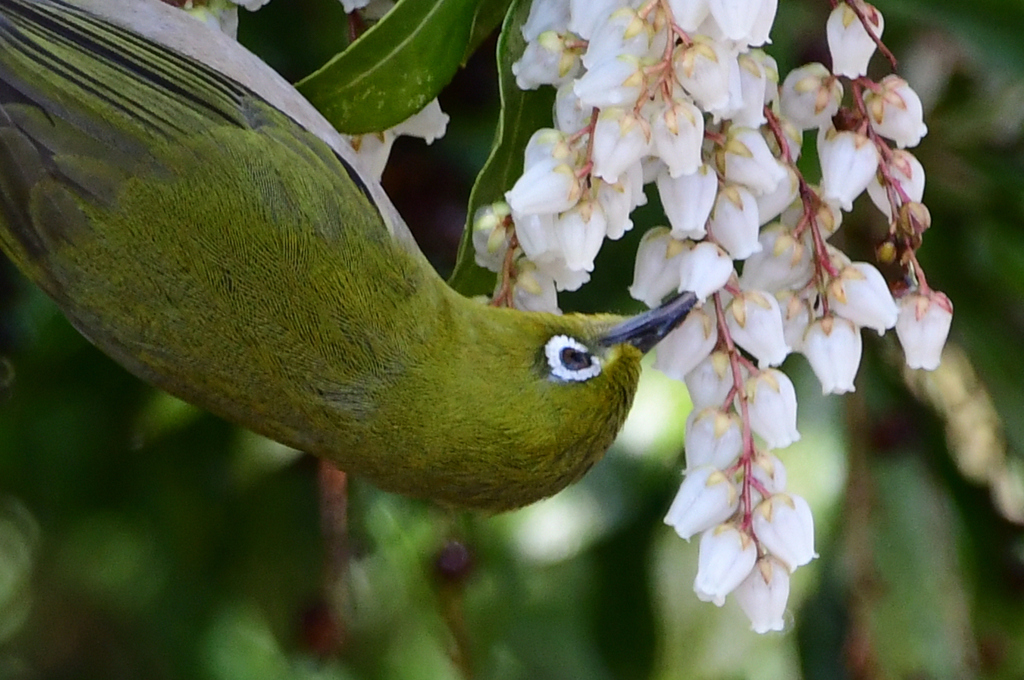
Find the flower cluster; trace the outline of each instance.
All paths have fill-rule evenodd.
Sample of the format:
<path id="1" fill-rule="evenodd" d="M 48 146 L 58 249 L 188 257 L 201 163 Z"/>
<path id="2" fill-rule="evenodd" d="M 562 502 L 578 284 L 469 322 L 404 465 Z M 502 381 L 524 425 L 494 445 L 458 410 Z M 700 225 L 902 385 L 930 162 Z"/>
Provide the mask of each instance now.
<path id="1" fill-rule="evenodd" d="M 521 31 L 528 45 L 513 69 L 521 88 L 557 87 L 553 128 L 538 130 L 527 144 L 523 174 L 500 203 L 479 212 L 474 229 L 477 262 L 500 273 L 495 303 L 557 312 L 557 290 L 574 290 L 588 280 L 600 247 L 631 229 L 630 212 L 645 201 L 644 184 L 655 183 L 669 224 L 645 232 L 637 253 L 631 296 L 653 307 L 673 291 L 692 290 L 703 304 L 658 346 L 655 367 L 686 383 L 695 407 L 687 420 L 685 477 L 665 519 L 685 540 L 700 535 L 696 594 L 719 605 L 732 592 L 758 632 L 782 629 L 791 572 L 814 558 L 813 520 L 806 500 L 787 492 L 785 468 L 773 452 L 797 440 L 795 387 L 777 367 L 792 352 L 804 354 L 826 393 L 852 392 L 861 354 L 861 329 L 896 330 L 909 366 L 935 369 L 950 325 L 952 303 L 928 285 L 915 254 L 931 218 L 922 202 L 924 170 L 909 150 L 926 134 L 920 99 L 904 80 L 891 74 L 877 83 L 865 77 L 868 61 L 882 45 L 883 15 L 862 0 L 839 2 L 825 26 L 833 65 L 807 64 L 780 79 L 775 61 L 759 48 L 769 41 L 777 0 L 546 0 L 535 3 Z M 896 296 L 874 264 L 853 261 L 829 241 L 857 197 L 866 191 L 890 223 L 888 235 L 877 248 L 877 260 L 903 272 Z M 812 185 L 796 166 L 807 131 L 815 131 L 821 181 Z"/>

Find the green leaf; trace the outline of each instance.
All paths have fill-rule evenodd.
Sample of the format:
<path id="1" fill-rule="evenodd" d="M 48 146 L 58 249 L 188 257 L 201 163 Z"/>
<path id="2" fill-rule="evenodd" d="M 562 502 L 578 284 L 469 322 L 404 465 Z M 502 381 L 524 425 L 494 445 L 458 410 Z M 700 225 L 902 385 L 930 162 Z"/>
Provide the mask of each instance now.
<path id="1" fill-rule="evenodd" d="M 359 134 L 384 130 L 405 120 L 428 104 L 452 78 L 466 52 L 480 0 L 400 0 L 385 17 L 317 71 L 299 82 L 296 87 L 339 131 L 349 134 Z"/>
<path id="2" fill-rule="evenodd" d="M 465 63 L 481 44 L 501 22 L 513 0 L 480 0 L 475 13 L 468 47 L 462 61 Z"/>
<path id="3" fill-rule="evenodd" d="M 494 289 L 495 275 L 475 264 L 472 237 L 473 216 L 480 207 L 503 199 L 505 193 L 522 173 L 524 149 L 533 132 L 542 127 L 551 127 L 554 90 L 549 88 L 533 91 L 523 91 L 518 88 L 511 70 L 512 63 L 520 57 L 526 44 L 519 29 L 529 13 L 530 0 L 516 0 L 507 14 L 498 43 L 497 55 L 501 104 L 501 111 L 495 138 L 489 157 L 477 178 L 470 196 L 467 221 L 454 270 L 449 282 L 452 287 L 465 295 L 489 294 Z"/>

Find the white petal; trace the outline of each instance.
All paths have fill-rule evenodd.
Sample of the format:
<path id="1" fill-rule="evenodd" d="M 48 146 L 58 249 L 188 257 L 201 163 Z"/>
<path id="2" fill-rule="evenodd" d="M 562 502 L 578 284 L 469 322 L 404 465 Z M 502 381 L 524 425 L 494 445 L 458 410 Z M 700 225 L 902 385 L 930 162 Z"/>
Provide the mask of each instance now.
<path id="1" fill-rule="evenodd" d="M 707 297 L 722 288 L 734 273 L 733 260 L 719 245 L 708 241 L 702 241 L 683 253 L 680 260 L 680 281 L 678 289 L 680 292 L 688 290 L 693 292 L 702 303 Z"/>
<path id="2" fill-rule="evenodd" d="M 740 417 L 733 409 L 725 410 L 713 406 L 702 409 L 694 409 L 687 418 L 685 434 L 685 451 L 688 470 L 704 465 L 709 465 L 715 469 L 724 470 L 736 462 L 742 450 L 742 434 Z"/>
<path id="3" fill-rule="evenodd" d="M 758 239 L 762 248 L 746 260 L 740 280 L 741 287 L 745 289 L 758 289 L 774 292 L 789 288 L 798 289 L 803 287 L 810 279 L 813 273 L 811 250 L 803 240 L 796 238 L 791 230 L 779 222 L 761 230 Z"/>
<path id="4" fill-rule="evenodd" d="M 704 139 L 704 120 L 701 111 L 690 101 L 677 97 L 670 104 L 659 109 L 651 123 L 653 143 L 656 154 L 664 160 L 669 169 L 669 175 L 673 178 L 694 173 L 702 164 L 701 150 Z"/>
<path id="5" fill-rule="evenodd" d="M 780 106 L 784 117 L 802 130 L 830 126 L 832 118 L 838 110 L 842 99 L 842 86 L 823 64 L 814 62 L 794 69 L 787 74 L 780 89 Z"/>
<path id="6" fill-rule="evenodd" d="M 834 128 L 822 128 L 818 137 L 818 151 L 821 164 L 822 184 L 822 194 L 826 200 L 834 200 L 846 211 L 852 209 L 853 200 L 865 190 L 877 171 L 879 160 L 878 151 L 869 138 L 856 132 L 846 131 L 837 132 Z"/>
<path id="7" fill-rule="evenodd" d="M 715 351 L 696 366 L 693 370 L 686 374 L 685 381 L 691 400 L 695 409 L 699 409 L 707 407 L 721 407 L 734 386 L 732 370 L 728 354 L 723 351 Z"/>
<path id="8" fill-rule="evenodd" d="M 712 215 L 708 224 L 708 231 L 721 246 L 726 249 L 734 259 L 742 260 L 761 249 L 758 237 L 760 223 L 756 200 L 751 192 L 744 187 L 736 184 L 726 184 L 719 192 Z"/>
<path id="9" fill-rule="evenodd" d="M 632 297 L 643 302 L 652 308 L 658 306 L 664 297 L 679 287 L 679 262 L 687 247 L 682 241 L 672 238 L 668 229 L 664 227 L 649 229 L 643 236 L 636 257 L 633 282 L 628 291 Z"/>
<path id="10" fill-rule="evenodd" d="M 879 84 L 879 91 L 868 91 L 863 98 L 868 110 L 870 123 L 876 132 L 883 136 L 893 140 L 899 148 L 916 146 L 927 132 L 927 127 L 923 121 L 923 110 L 920 98 L 905 80 L 894 75 L 888 75 Z"/>
<path id="11" fill-rule="evenodd" d="M 862 262 L 854 262 L 842 269 L 838 278 L 834 279 L 828 287 L 828 298 L 831 310 L 837 315 L 848 319 L 858 326 L 873 328 L 881 335 L 896 324 L 898 311 L 887 284 L 878 270 L 872 265 Z"/>
<path id="12" fill-rule="evenodd" d="M 644 123 L 629 112 L 617 107 L 602 109 L 595 126 L 593 141 L 593 174 L 609 182 L 616 182 L 621 174 L 634 164 L 639 164 L 641 158 L 647 154 L 651 146 L 650 132 Z"/>
<path id="13" fill-rule="evenodd" d="M 925 183 L 925 172 L 921 163 L 908 151 L 901 149 L 895 149 L 892 153 L 887 165 L 891 177 L 909 201 L 918 202 L 922 200 Z M 890 219 L 894 219 L 897 211 L 890 202 L 889 195 L 879 180 L 877 172 L 867 188 L 869 196 L 877 208 Z M 900 195 L 900 205 L 904 202 Z"/>

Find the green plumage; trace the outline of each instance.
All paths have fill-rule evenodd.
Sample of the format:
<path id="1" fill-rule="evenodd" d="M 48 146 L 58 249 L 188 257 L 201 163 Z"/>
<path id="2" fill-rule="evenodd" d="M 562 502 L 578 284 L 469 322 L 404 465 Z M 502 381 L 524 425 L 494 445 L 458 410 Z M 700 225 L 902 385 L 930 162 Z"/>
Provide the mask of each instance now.
<path id="1" fill-rule="evenodd" d="M 463 298 L 446 286 L 417 249 L 390 229 L 369 185 L 332 147 L 248 88 L 183 55 L 57 0 L 0 0 L 0 244 L 7 255 L 52 297 L 82 334 L 132 372 L 177 396 L 281 442 L 323 457 L 390 490 L 455 505 L 497 510 L 516 507 L 556 492 L 586 471 L 607 449 L 625 418 L 638 380 L 641 351 L 627 343 L 603 347 L 600 341 L 620 318 L 548 315 L 492 308 Z M 553 377 L 543 346 L 560 333 L 579 339 L 603 365 L 600 374 L 586 381 L 565 381 Z M 182 26 L 201 37 L 205 27 L 187 18 Z M 136 10 L 152 1 L 131 0 Z"/>

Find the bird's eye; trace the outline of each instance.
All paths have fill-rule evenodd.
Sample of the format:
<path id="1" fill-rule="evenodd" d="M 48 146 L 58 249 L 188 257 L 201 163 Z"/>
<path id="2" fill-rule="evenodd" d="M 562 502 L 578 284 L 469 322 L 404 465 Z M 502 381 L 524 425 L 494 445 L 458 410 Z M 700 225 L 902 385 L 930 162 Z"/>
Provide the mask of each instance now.
<path id="1" fill-rule="evenodd" d="M 552 378 L 564 382 L 580 382 L 588 380 L 600 374 L 601 370 L 600 360 L 589 351 L 586 346 L 573 338 L 563 335 L 559 335 L 551 338 L 545 346 L 545 353 Z"/>

